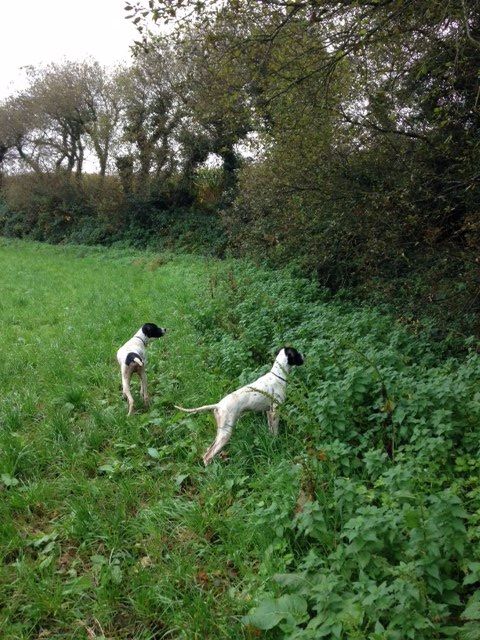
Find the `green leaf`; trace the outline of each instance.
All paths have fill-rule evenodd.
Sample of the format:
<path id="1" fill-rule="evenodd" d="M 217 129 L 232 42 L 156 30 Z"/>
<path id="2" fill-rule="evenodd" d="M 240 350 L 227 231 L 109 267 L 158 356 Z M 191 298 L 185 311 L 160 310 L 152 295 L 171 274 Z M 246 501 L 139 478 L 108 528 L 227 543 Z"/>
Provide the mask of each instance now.
<path id="1" fill-rule="evenodd" d="M 45 534 L 31 541 L 29 544 L 36 548 L 42 547 L 43 545 L 47 545 L 52 541 L 57 540 L 55 539 L 59 536 L 57 532 L 53 531 L 53 532 L 49 534 Z"/>
<path id="2" fill-rule="evenodd" d="M 53 559 L 53 555 L 48 555 L 43 558 L 39 565 L 39 569 L 42 569 L 47 567 L 52 563 Z"/>
<path id="3" fill-rule="evenodd" d="M 469 600 L 465 609 L 461 616 L 463 619 L 472 620 L 480 620 L 480 591 L 477 591 Z"/>
<path id="4" fill-rule="evenodd" d="M 160 454 L 158 450 L 155 448 L 151 447 L 147 449 L 147 451 L 149 456 L 155 459 L 159 459 L 160 458 Z"/>
<path id="5" fill-rule="evenodd" d="M 272 629 L 285 619 L 291 622 L 296 623 L 304 621 L 307 611 L 307 602 L 303 597 L 296 595 L 284 595 L 277 599 L 271 599 L 265 600 L 250 614 L 243 618 L 244 624 L 251 624 L 259 629 L 266 630 Z"/>
<path id="6" fill-rule="evenodd" d="M 85 575 L 79 577 L 74 580 L 70 581 L 62 590 L 63 595 L 75 595 L 80 594 L 86 591 L 92 587 L 92 581 L 91 576 Z"/>
<path id="7" fill-rule="evenodd" d="M 15 478 L 11 476 L 8 474 L 1 474 L 0 478 L 3 483 L 6 487 L 12 487 L 18 485 L 19 481 Z"/>
<path id="8" fill-rule="evenodd" d="M 111 464 L 106 464 L 98 467 L 98 471 L 106 473 L 113 473 L 115 469 L 114 468 Z"/>
<path id="9" fill-rule="evenodd" d="M 111 567 L 111 578 L 113 583 L 116 584 L 120 584 L 122 581 L 123 573 L 119 565 L 114 563 Z"/>
<path id="10" fill-rule="evenodd" d="M 178 487 L 180 487 L 186 478 L 187 479 L 189 476 L 189 474 L 180 474 L 175 478 L 175 482 Z"/>
<path id="11" fill-rule="evenodd" d="M 286 574 L 273 574 L 273 580 L 279 584 L 286 587 L 299 587 L 304 584 L 305 584 L 306 580 L 305 576 L 303 574 L 295 573 L 290 573 Z"/>
<path id="12" fill-rule="evenodd" d="M 468 565 L 470 572 L 465 578 L 463 582 L 464 585 L 468 585 L 473 584 L 480 581 L 480 562 L 473 562 Z"/>
<path id="13" fill-rule="evenodd" d="M 415 510 L 411 509 L 411 510 L 406 511 L 404 515 L 406 525 L 410 528 L 418 528 L 420 524 L 420 517 L 419 513 Z"/>

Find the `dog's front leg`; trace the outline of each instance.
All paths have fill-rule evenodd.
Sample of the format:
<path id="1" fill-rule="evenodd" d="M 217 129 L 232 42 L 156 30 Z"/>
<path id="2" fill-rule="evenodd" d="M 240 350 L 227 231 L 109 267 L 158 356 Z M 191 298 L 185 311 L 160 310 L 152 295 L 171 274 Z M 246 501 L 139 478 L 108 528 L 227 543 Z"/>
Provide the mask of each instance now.
<path id="1" fill-rule="evenodd" d="M 147 390 L 147 380 L 146 373 L 144 368 L 143 366 L 140 370 L 141 388 L 141 393 L 145 406 L 149 406 L 149 398 Z"/>
<path id="2" fill-rule="evenodd" d="M 267 419 L 270 433 L 273 435 L 277 435 L 278 433 L 279 419 L 278 408 L 275 404 L 270 411 L 267 411 Z"/>

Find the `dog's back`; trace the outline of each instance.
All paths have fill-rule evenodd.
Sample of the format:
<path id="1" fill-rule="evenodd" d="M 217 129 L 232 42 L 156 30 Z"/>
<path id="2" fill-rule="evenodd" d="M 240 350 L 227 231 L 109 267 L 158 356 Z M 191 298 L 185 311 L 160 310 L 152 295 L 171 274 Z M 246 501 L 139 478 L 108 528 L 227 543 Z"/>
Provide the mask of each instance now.
<path id="1" fill-rule="evenodd" d="M 119 348 L 117 352 L 117 359 L 120 366 L 128 366 L 134 363 L 138 366 L 145 366 L 145 351 L 144 346 L 139 340 L 135 340 L 132 338 Z"/>

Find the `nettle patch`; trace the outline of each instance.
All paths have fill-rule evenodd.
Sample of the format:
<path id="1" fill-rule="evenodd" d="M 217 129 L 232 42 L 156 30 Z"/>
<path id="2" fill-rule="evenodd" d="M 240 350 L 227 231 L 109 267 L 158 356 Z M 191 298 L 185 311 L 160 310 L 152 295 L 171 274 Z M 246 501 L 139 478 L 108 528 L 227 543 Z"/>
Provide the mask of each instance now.
<path id="1" fill-rule="evenodd" d="M 432 344 L 424 334 L 414 335 L 394 320 L 371 309 L 360 309 L 333 301 L 320 300 L 308 283 L 294 276 L 238 263 L 211 282 L 212 297 L 195 310 L 194 323 L 202 326 L 212 367 L 235 372 L 241 384 L 268 367 L 277 348 L 290 343 L 306 355 L 305 365 L 289 379 L 288 402 L 282 408 L 283 436 L 291 460 L 283 471 L 291 475 L 281 500 L 272 482 L 267 507 L 260 504 L 249 517 L 260 526 L 270 523 L 273 547 L 279 558 L 283 553 L 285 572 L 270 576 L 256 604 L 244 618 L 245 624 L 288 640 L 343 639 L 392 640 L 442 638 L 480 639 L 480 553 L 478 544 L 480 535 L 480 358 L 473 347 L 467 356 L 444 358 L 442 344 Z"/>

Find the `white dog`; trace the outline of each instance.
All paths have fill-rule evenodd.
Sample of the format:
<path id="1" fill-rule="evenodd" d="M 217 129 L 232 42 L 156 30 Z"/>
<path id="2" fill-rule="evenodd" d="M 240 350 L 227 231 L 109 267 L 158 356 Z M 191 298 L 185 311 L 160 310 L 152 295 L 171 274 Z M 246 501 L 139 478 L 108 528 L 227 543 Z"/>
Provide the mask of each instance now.
<path id="1" fill-rule="evenodd" d="M 146 362 L 146 347 L 151 339 L 160 338 L 166 333 L 166 329 L 159 327 L 155 324 L 151 323 L 146 323 L 137 331 L 135 335 L 122 346 L 117 352 L 117 359 L 121 368 L 122 388 L 124 397 L 128 400 L 128 415 L 133 414 L 134 401 L 130 389 L 130 381 L 133 373 L 137 373 L 140 377 L 141 383 L 141 394 L 146 406 L 149 400 L 147 389 L 147 382 L 145 370 Z"/>
<path id="2" fill-rule="evenodd" d="M 175 405 L 176 408 L 189 413 L 196 413 L 208 411 L 213 411 L 217 426 L 217 432 L 215 440 L 205 453 L 203 457 L 204 464 L 208 465 L 227 443 L 231 436 L 235 424 L 242 414 L 247 411 L 266 412 L 270 432 L 276 436 L 278 429 L 278 405 L 282 404 L 285 398 L 286 386 L 286 378 L 292 366 L 303 364 L 303 357 L 297 350 L 291 347 L 285 347 L 280 350 L 270 371 L 255 381 L 227 395 L 217 403 L 189 409 Z"/>

